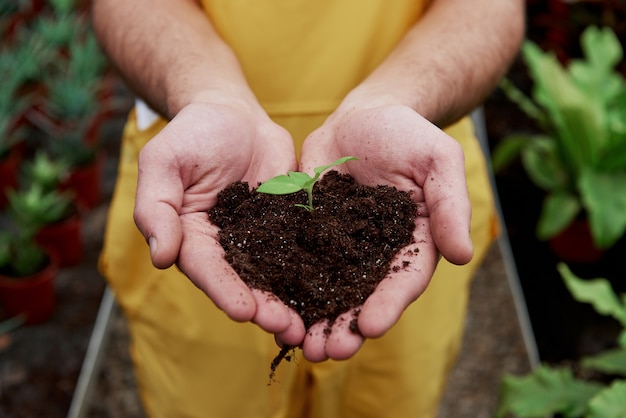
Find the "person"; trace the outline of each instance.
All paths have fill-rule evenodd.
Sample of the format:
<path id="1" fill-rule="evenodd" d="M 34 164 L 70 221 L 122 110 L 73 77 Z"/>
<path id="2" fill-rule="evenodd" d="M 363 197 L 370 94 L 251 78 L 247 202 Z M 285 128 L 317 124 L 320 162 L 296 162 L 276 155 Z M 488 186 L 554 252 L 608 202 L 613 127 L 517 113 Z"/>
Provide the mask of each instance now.
<path id="1" fill-rule="evenodd" d="M 470 279 L 499 230 L 486 165 L 467 114 L 481 103 L 505 73 L 524 38 L 523 0 L 318 0 L 273 0 L 252 2 L 239 0 L 99 0 L 93 4 L 93 24 L 102 46 L 140 101 L 129 116 L 123 135 L 116 188 L 111 203 L 100 266 L 128 320 L 134 366 L 145 412 L 152 417 L 435 417 L 448 372 L 459 350 Z M 215 204 L 219 190 L 240 179 L 252 185 L 291 170 L 308 171 L 347 155 L 360 157 L 337 168 L 366 185 L 386 184 L 412 191 L 419 208 L 415 238 L 420 247 L 407 269 L 389 273 L 361 308 L 356 334 L 339 320 L 327 334 L 321 322 L 306 330 L 300 317 L 280 302 L 246 286 L 224 259 L 215 228 L 208 219 L 207 210 Z M 269 365 L 278 351 L 277 344 L 301 347 L 293 362 L 279 366 L 275 383 L 267 387 Z"/>

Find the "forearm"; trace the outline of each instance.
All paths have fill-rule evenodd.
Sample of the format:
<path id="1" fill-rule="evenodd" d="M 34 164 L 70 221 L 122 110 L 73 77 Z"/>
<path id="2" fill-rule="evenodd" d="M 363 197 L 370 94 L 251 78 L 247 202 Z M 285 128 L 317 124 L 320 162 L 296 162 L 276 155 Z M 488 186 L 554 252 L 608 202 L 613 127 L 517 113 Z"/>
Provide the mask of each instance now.
<path id="1" fill-rule="evenodd" d="M 93 3 L 93 16 L 94 28 L 103 47 L 132 90 L 168 119 L 172 118 L 186 105 L 195 101 L 218 101 L 225 97 L 233 98 L 253 107 L 258 105 L 246 82 L 236 57 L 230 49 L 219 37 L 197 3 L 192 0 L 98 0 Z"/>
<path id="2" fill-rule="evenodd" d="M 516 54 L 524 36 L 524 2 L 520 0 L 435 0 L 423 18 L 410 30 L 397 47 L 379 67 L 351 94 L 358 99 L 370 96 L 379 101 L 407 105 L 435 124 L 444 127 L 466 114 L 485 99 L 506 72 Z"/>

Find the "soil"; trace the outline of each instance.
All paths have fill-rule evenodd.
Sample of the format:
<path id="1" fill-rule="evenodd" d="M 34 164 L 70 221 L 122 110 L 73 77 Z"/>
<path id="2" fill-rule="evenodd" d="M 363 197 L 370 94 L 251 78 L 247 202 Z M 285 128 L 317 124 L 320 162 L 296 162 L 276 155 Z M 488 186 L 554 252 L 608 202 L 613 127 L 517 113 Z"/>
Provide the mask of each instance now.
<path id="1" fill-rule="evenodd" d="M 391 269 L 400 269 L 402 265 L 392 266 L 392 261 L 400 249 L 411 243 L 417 206 L 411 199 L 410 194 L 388 186 L 369 187 L 358 185 L 351 176 L 330 170 L 314 187 L 314 211 L 297 206 L 307 200 L 306 192 L 281 195 L 258 193 L 245 182 L 235 182 L 220 193 L 217 204 L 210 212 L 210 218 L 221 230 L 219 235 L 226 259 L 249 287 L 270 292 L 296 311 L 302 317 L 306 330 L 319 321 L 328 320 L 327 332 L 340 315 L 353 309 L 351 329 L 357 332 L 358 309 Z"/>

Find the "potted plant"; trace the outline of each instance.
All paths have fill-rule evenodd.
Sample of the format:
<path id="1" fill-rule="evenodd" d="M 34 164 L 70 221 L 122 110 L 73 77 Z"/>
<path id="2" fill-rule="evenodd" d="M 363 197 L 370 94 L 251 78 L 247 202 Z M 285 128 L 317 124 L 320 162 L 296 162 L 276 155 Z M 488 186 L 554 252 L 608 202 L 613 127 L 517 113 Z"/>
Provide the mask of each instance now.
<path id="1" fill-rule="evenodd" d="M 105 62 L 92 36 L 69 47 L 69 56 L 55 63 L 48 74 L 42 76 L 46 92 L 38 109 L 29 113 L 29 120 L 44 133 L 44 146 L 54 158 L 66 161 L 70 164 L 70 174 L 64 181 L 64 188 L 72 190 L 81 209 L 91 209 L 101 202 L 101 173 L 103 161 L 101 153 L 100 126 L 107 111 L 99 101 L 102 85 L 101 73 Z"/>
<path id="2" fill-rule="evenodd" d="M 57 274 L 58 268 L 54 255 L 49 253 L 36 242 L 35 236 L 38 228 L 15 222 L 14 230 L 0 230 L 0 302 L 4 308 L 5 314 L 11 317 L 24 315 L 26 324 L 33 324 L 43 322 L 53 313 L 55 305 L 55 296 L 54 281 Z"/>
<path id="3" fill-rule="evenodd" d="M 66 267 L 78 264 L 82 257 L 83 251 L 82 228 L 82 220 L 71 193 L 59 189 L 61 179 L 68 173 L 68 164 L 62 160 L 54 160 L 42 152 L 38 152 L 33 159 L 25 164 L 25 171 L 24 184 L 20 190 L 9 191 L 9 208 L 14 218 L 24 225 L 31 225 L 38 230 L 35 238 L 38 243 L 55 254 L 60 267 Z"/>
<path id="4" fill-rule="evenodd" d="M 498 171 L 519 156 L 530 179 L 546 193 L 537 225 L 537 236 L 543 240 L 553 239 L 571 226 L 578 228 L 575 238 L 587 227 L 594 246 L 582 253 L 596 258 L 602 252 L 594 251 L 610 248 L 623 236 L 626 228 L 626 133 L 626 83 L 623 76 L 614 69 L 622 59 L 621 45 L 611 29 L 591 26 L 584 31 L 580 40 L 584 58 L 571 60 L 567 68 L 563 67 L 552 53 L 543 51 L 529 40 L 522 46 L 522 56 L 528 68 L 533 84 L 532 99 L 506 79 L 502 86 L 506 94 L 527 115 L 536 121 L 542 132 L 538 134 L 519 134 L 509 136 L 496 146 L 493 156 L 494 170 Z M 563 261 L 584 261 L 579 258 L 574 260 L 563 254 Z M 555 250 L 559 241 L 551 241 Z M 573 242 L 570 236 L 565 242 Z"/>
<path id="5" fill-rule="evenodd" d="M 597 313 L 611 317 L 621 324 L 622 330 L 617 339 L 615 347 L 601 353 L 586 357 L 573 366 L 561 365 L 555 366 L 543 365 L 528 375 L 520 377 L 507 375 L 503 380 L 497 417 L 512 415 L 523 418 L 545 417 L 554 414 L 571 418 L 583 417 L 592 418 L 614 418 L 626 416 L 626 342 L 626 295 L 616 295 L 607 279 L 584 280 L 574 275 L 567 265 L 560 263 L 558 269 L 568 289 L 577 301 L 591 304 Z"/>

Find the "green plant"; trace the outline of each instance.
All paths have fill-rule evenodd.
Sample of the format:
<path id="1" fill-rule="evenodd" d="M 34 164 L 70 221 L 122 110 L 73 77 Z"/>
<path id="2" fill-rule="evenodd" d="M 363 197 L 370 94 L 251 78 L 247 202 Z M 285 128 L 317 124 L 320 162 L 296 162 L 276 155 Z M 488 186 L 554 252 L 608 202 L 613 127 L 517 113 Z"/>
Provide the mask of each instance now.
<path id="1" fill-rule="evenodd" d="M 497 417 L 502 417 L 509 413 L 522 418 L 544 417 L 551 414 L 559 413 L 568 418 L 626 418 L 626 342 L 626 293 L 618 296 L 613 290 L 609 282 L 605 279 L 584 280 L 574 275 L 566 264 L 560 263 L 558 269 L 569 291 L 577 301 L 591 304 L 598 313 L 615 319 L 624 327 L 618 338 L 617 348 L 581 360 L 580 365 L 583 369 L 589 369 L 614 377 L 610 384 L 584 380 L 576 377 L 570 368 L 543 365 L 528 376 L 518 377 L 507 375 L 503 380 L 500 402 Z"/>
<path id="2" fill-rule="evenodd" d="M 59 159 L 53 159 L 46 153 L 42 151 L 37 151 L 32 160 L 28 161 L 24 164 L 24 173 L 27 179 L 31 182 L 41 185 L 44 192 L 55 190 L 61 182 L 69 173 L 70 165 L 67 161 Z"/>
<path id="3" fill-rule="evenodd" d="M 2 65 L 2 71 L 5 76 L 5 67 L 9 72 L 8 78 L 16 78 L 19 85 L 23 85 L 30 82 L 37 83 L 50 64 L 54 59 L 56 53 L 41 35 L 28 28 L 21 28 L 16 38 L 15 42 L 7 46 L 10 51 L 9 62 Z"/>
<path id="4" fill-rule="evenodd" d="M 48 258 L 44 250 L 36 242 L 34 238 L 37 230 L 29 228 L 21 228 L 15 231 L 0 231 L 0 272 L 7 276 L 17 278 L 30 276 L 40 270 L 45 264 Z"/>
<path id="5" fill-rule="evenodd" d="M 101 49 L 95 36 L 92 31 L 87 31 L 83 39 L 72 43 L 69 48 L 69 55 L 66 72 L 80 84 L 87 86 L 94 84 L 99 84 L 101 78 L 107 63 L 106 59 Z"/>
<path id="6" fill-rule="evenodd" d="M 70 169 L 84 166 L 94 161 L 100 148 L 99 142 L 90 143 L 85 139 L 90 125 L 86 122 L 81 122 L 73 129 L 59 129 L 55 134 L 48 137 L 46 146 L 52 156 L 57 159 L 68 162 Z"/>
<path id="7" fill-rule="evenodd" d="M 96 98 L 99 86 L 99 80 L 93 79 L 86 82 L 68 72 L 52 72 L 44 76 L 43 81 L 46 88 L 46 94 L 45 105 L 48 115 L 58 121 L 67 122 L 71 123 L 87 119 L 92 117 L 98 109 L 98 104 Z"/>
<path id="8" fill-rule="evenodd" d="M 547 239 L 561 232 L 582 213 L 587 216 L 595 245 L 599 248 L 609 248 L 624 235 L 626 228 L 626 194 L 623 189 L 626 182 L 626 83 L 623 76 L 614 69 L 623 57 L 622 46 L 611 29 L 588 27 L 581 36 L 582 59 L 574 60 L 565 69 L 552 53 L 543 51 L 529 40 L 522 46 L 522 55 L 527 65 L 533 83 L 532 100 L 506 79 L 502 85 L 504 92 L 523 112 L 536 121 L 543 134 L 516 134 L 504 139 L 494 150 L 493 159 L 494 170 L 498 171 L 519 156 L 530 179 L 547 193 L 537 225 L 537 234 L 540 239 Z"/>
<path id="9" fill-rule="evenodd" d="M 0 79 L 2 79 L 2 87 L 0 91 L 0 159 L 6 156 L 14 145 L 24 140 L 27 133 L 26 128 L 18 126 L 18 120 L 31 105 L 33 97 L 28 94 L 21 94 L 20 89 L 29 78 L 33 77 L 37 71 L 37 64 L 32 56 L 28 56 L 27 46 L 16 43 L 10 46 L 4 44 L 0 49 Z"/>
<path id="10" fill-rule="evenodd" d="M 68 49 L 72 43 L 81 38 L 87 26 L 87 21 L 83 15 L 76 12 L 76 2 L 72 0 L 48 0 L 44 11 L 38 15 L 32 25 L 32 32 L 42 38 L 50 50 L 57 52 L 64 49 Z"/>
<path id="11" fill-rule="evenodd" d="M 347 156 L 339 159 L 331 164 L 314 168 L 314 176 L 312 177 L 306 173 L 289 171 L 288 175 L 279 175 L 264 182 L 256 190 L 257 192 L 271 194 L 279 195 L 295 193 L 302 190 L 306 191 L 308 198 L 308 204 L 297 204 L 296 206 L 304 208 L 313 212 L 312 192 L 315 184 L 323 172 L 330 168 L 341 164 L 351 160 L 357 160 L 357 157 Z"/>
<path id="12" fill-rule="evenodd" d="M 40 183 L 31 183 L 26 187 L 16 190 L 9 190 L 7 193 L 9 204 L 9 212 L 21 229 L 38 229 L 46 225 L 54 223 L 62 220 L 71 214 L 73 210 L 73 198 L 68 192 L 61 192 L 56 189 L 46 190 Z"/>

